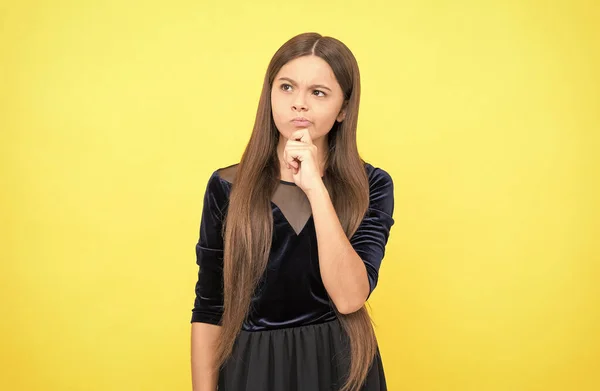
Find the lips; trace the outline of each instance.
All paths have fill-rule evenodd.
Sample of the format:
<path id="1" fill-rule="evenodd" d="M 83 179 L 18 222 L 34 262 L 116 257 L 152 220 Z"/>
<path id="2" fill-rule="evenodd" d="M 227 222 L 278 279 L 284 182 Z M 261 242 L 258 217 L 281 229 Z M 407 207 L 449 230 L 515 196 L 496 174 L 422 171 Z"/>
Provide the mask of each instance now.
<path id="1" fill-rule="evenodd" d="M 301 117 L 297 117 L 291 121 L 291 123 L 297 126 L 308 126 L 313 123 L 312 122 L 305 118 Z"/>

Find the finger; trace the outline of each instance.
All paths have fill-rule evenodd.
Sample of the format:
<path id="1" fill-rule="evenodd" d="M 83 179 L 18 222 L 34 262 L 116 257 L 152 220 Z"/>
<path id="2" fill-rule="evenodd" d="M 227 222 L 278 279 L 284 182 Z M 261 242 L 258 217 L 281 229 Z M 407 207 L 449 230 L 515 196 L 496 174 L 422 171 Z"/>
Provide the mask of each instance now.
<path id="1" fill-rule="evenodd" d="M 293 150 L 288 150 L 288 155 L 290 158 L 292 163 L 297 162 L 302 162 L 309 158 L 310 154 L 310 150 L 295 149 L 297 150 L 291 149 Z"/>
<path id="2" fill-rule="evenodd" d="M 304 158 L 300 160 L 313 159 L 317 156 L 318 151 L 317 146 L 313 145 L 304 144 L 300 146 L 291 145 L 286 147 L 284 151 L 289 155 L 293 157 L 298 157 L 296 156 L 300 155 Z"/>
<path id="3" fill-rule="evenodd" d="M 300 157 L 297 155 L 292 154 L 292 159 L 290 165 L 295 168 L 299 168 L 300 162 L 302 161 Z"/>
<path id="4" fill-rule="evenodd" d="M 295 156 L 297 154 L 302 152 L 303 153 L 312 153 L 315 148 L 316 150 L 316 146 L 300 142 L 295 142 L 295 144 L 286 144 L 285 148 L 284 149 L 284 157 L 291 154 Z"/>
<path id="5" fill-rule="evenodd" d="M 288 167 L 290 170 L 293 170 L 293 168 L 297 167 L 297 161 L 294 155 L 289 153 L 288 152 L 288 157 L 287 161 Z"/>
<path id="6" fill-rule="evenodd" d="M 292 133 L 292 137 L 288 140 L 297 141 L 298 141 L 309 144 L 312 144 L 312 139 L 308 128 L 302 128 Z"/>
<path id="7" fill-rule="evenodd" d="M 298 131 L 298 136 L 297 134 L 295 140 L 298 141 L 309 144 L 312 144 L 312 139 L 310 136 L 310 134 L 308 128 L 305 128 Z"/>
<path id="8" fill-rule="evenodd" d="M 286 143 L 286 148 L 291 146 L 296 147 L 308 148 L 309 147 L 315 144 L 311 144 L 299 141 L 289 140 Z"/>
<path id="9" fill-rule="evenodd" d="M 304 144 L 303 146 L 290 146 L 286 147 L 285 152 L 293 157 L 298 157 L 296 156 L 301 155 L 307 159 L 316 156 L 318 151 L 316 147 L 317 146 Z M 304 160 L 306 159 L 301 159 Z"/>
<path id="10" fill-rule="evenodd" d="M 284 154 L 283 158 L 287 168 L 290 169 L 295 166 L 297 169 L 299 164 L 296 159 L 295 154 L 290 153 L 290 151 L 286 149 L 285 151 L 284 149 Z"/>

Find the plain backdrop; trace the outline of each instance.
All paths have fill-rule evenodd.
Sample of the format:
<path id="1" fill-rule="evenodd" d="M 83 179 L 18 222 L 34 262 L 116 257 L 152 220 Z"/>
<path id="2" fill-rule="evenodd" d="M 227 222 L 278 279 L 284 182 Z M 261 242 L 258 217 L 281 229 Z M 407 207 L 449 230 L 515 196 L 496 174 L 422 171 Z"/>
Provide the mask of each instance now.
<path id="1" fill-rule="evenodd" d="M 597 2 L 580 0 L 548 1 L 216 1 L 10 1 L 0 3 L 0 312 L 0 390 L 156 391 L 190 390 L 190 321 L 197 270 L 194 253 L 206 183 L 214 169 L 237 163 L 250 136 L 264 74 L 270 58 L 285 41 L 298 33 L 314 31 L 341 39 L 354 53 L 360 65 L 362 88 L 358 135 L 361 157 L 392 174 L 395 186 L 395 219 L 377 287 L 370 302 L 390 391 L 591 391 L 600 389 L 600 293 L 599 202 L 600 14 Z"/>

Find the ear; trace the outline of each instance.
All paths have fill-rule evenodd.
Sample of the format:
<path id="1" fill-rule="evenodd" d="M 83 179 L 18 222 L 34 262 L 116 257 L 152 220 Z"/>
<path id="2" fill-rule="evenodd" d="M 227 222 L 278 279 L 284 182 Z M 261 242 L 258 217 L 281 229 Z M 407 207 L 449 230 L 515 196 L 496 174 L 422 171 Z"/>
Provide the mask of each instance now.
<path id="1" fill-rule="evenodd" d="M 343 102 L 342 109 L 341 109 L 336 119 L 337 122 L 342 122 L 345 118 L 346 114 L 347 106 L 348 101 L 347 100 Z"/>

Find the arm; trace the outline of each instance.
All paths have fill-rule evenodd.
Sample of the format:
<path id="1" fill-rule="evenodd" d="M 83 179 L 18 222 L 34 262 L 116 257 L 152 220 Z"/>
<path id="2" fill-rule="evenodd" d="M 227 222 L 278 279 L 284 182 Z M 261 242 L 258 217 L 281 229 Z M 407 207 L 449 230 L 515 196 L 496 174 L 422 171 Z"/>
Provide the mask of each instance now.
<path id="1" fill-rule="evenodd" d="M 191 339 L 191 360 L 192 382 L 193 391 L 217 391 L 218 372 L 214 370 L 214 356 L 215 346 L 221 331 L 219 326 L 206 323 L 192 322 Z"/>
<path id="2" fill-rule="evenodd" d="M 215 352 L 221 331 L 220 321 L 223 313 L 223 294 L 222 290 L 224 245 L 222 236 L 223 218 L 225 212 L 228 195 L 220 180 L 217 171 L 210 178 L 206 188 L 200 226 L 199 239 L 196 245 L 196 262 L 198 266 L 198 277 L 195 288 L 195 298 L 191 321 L 191 363 L 193 391 L 217 391 L 218 377 L 218 372 L 215 367 Z"/>
<path id="3" fill-rule="evenodd" d="M 362 307 L 369 293 L 369 286 L 366 269 L 364 263 L 352 247 L 341 225 L 327 190 L 324 185 L 312 191 L 309 195 L 318 242 L 327 244 L 318 246 L 319 265 L 324 286 L 339 312 L 345 314 L 352 313 Z"/>
<path id="4" fill-rule="evenodd" d="M 307 194 L 311 204 L 318 243 L 323 245 L 318 245 L 319 264 L 324 285 L 339 312 L 346 314 L 351 313 L 361 308 L 374 289 L 377 283 L 379 270 L 391 228 L 394 223 L 393 215 L 394 203 L 392 177 L 382 169 L 376 168 L 369 175 L 369 207 L 359 227 L 348 241 L 324 184 L 320 184 Z"/>

